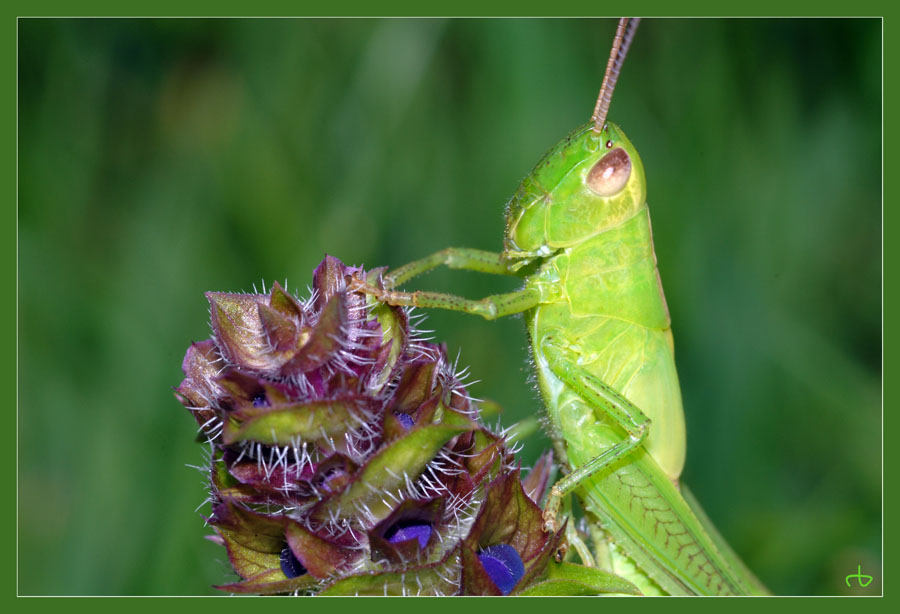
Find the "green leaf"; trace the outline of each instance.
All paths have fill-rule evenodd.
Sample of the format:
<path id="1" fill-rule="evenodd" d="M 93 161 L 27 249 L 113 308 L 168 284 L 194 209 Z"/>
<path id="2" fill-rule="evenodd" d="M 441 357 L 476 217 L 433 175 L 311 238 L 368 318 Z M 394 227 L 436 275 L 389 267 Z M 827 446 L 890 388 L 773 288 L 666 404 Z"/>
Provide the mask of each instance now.
<path id="1" fill-rule="evenodd" d="M 641 594 L 637 587 L 628 581 L 607 571 L 564 562 L 560 563 L 551 562 L 548 568 L 548 574 L 545 580 L 531 584 L 515 594 L 526 596 L 583 596 L 605 594 L 616 594 L 637 595 Z"/>

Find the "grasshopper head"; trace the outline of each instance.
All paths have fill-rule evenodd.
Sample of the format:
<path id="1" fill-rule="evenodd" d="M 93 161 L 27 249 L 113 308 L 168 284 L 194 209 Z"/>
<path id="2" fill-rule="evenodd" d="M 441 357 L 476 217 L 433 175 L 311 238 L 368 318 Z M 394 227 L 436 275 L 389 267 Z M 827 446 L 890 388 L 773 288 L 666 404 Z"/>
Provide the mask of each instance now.
<path id="1" fill-rule="evenodd" d="M 560 249 L 576 245 L 634 216 L 645 206 L 646 188 L 643 165 L 634 147 L 617 126 L 609 122 L 598 132 L 592 123 L 578 128 L 552 149 L 523 181 L 507 207 L 504 252 L 509 259 L 528 259 L 548 255 Z"/>

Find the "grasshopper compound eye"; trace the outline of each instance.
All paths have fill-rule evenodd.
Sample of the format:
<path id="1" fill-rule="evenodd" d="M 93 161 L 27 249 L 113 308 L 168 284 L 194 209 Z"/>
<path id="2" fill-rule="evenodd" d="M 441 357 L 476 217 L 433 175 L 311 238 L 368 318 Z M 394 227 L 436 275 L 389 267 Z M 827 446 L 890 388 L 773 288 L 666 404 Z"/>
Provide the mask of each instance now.
<path id="1" fill-rule="evenodd" d="M 617 147 L 605 155 L 593 166 L 584 181 L 590 190 L 600 196 L 607 197 L 619 193 L 625 186 L 630 176 L 631 170 L 631 159 L 625 150 Z"/>

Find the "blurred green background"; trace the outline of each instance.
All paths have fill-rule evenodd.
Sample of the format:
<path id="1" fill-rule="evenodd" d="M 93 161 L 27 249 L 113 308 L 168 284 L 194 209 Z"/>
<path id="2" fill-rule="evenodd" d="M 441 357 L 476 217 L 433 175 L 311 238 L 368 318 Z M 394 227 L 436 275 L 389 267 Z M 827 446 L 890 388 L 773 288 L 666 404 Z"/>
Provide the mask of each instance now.
<path id="1" fill-rule="evenodd" d="M 202 539 L 203 476 L 184 465 L 202 462 L 193 420 L 171 395 L 187 344 L 209 336 L 206 290 L 250 290 L 255 281 L 287 278 L 291 288 L 304 288 L 326 251 L 352 264 L 396 266 L 451 244 L 496 250 L 501 247 L 503 204 L 545 150 L 590 116 L 616 24 L 609 20 L 26 20 L 19 20 L 19 592 L 23 594 L 215 594 L 210 585 L 229 578 L 224 550 Z M 881 23 L 877 20 L 644 20 L 623 71 L 610 114 L 640 150 L 646 169 L 659 266 L 671 310 L 688 424 L 688 461 L 684 477 L 731 544 L 776 594 L 842 594 L 857 565 L 876 578 L 865 594 L 881 591 Z M 431 325 L 482 381 L 471 392 L 501 402 L 506 424 L 541 409 L 532 386 L 521 319 L 490 323 L 457 314 L 434 313 Z M 438 270 L 417 285 L 477 296 L 515 288 L 514 280 Z M 529 465 L 547 442 L 535 437 L 521 457 Z"/>

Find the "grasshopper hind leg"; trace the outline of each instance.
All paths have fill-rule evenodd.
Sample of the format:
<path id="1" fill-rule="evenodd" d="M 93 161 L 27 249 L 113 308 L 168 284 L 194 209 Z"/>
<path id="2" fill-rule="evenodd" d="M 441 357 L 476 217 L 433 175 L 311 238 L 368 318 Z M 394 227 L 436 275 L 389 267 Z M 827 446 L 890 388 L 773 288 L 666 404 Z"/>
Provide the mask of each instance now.
<path id="1" fill-rule="evenodd" d="M 556 342 L 551 335 L 542 340 L 541 347 L 549 367 L 556 377 L 579 397 L 579 401 L 594 410 L 601 411 L 626 432 L 626 437 L 587 462 L 577 467 L 552 487 L 544 511 L 545 529 L 552 531 L 558 529 L 557 514 L 563 497 L 576 489 L 592 476 L 608 467 L 636 449 L 646 440 L 650 424 L 648 417 L 623 396 L 597 377 L 589 373 L 577 364 L 577 357 Z"/>

